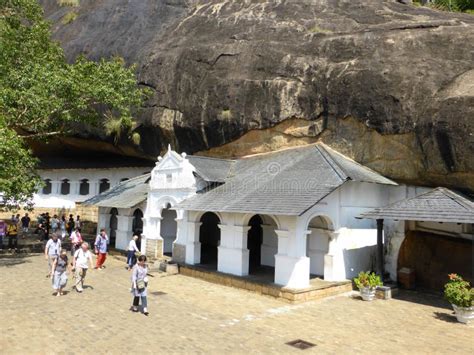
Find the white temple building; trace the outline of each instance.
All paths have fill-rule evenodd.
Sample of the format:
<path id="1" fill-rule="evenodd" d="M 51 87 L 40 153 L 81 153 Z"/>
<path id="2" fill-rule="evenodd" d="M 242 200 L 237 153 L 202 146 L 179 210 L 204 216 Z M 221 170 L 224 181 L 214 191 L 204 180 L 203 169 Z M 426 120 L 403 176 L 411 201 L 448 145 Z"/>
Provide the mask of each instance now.
<path id="1" fill-rule="evenodd" d="M 274 284 L 296 289 L 308 287 L 311 277 L 318 276 L 330 281 L 340 281 L 352 278 L 362 270 L 374 269 L 377 237 L 376 221 L 355 218 L 363 213 L 403 198 L 406 188 L 401 189 L 394 182 L 340 154 L 322 143 L 229 160 L 179 154 L 170 149 L 164 156 L 159 158 L 152 172 L 120 183 L 115 187 L 87 201 L 99 207 L 99 228 L 110 228 L 116 236 L 115 248 L 125 249 L 133 233 L 142 233 L 141 250 L 154 258 L 168 254 L 180 264 L 197 265 L 231 275 L 246 276 L 263 268 L 274 273 Z"/>
<path id="2" fill-rule="evenodd" d="M 142 159 L 133 159 L 122 157 L 114 157 L 110 155 L 100 156 L 96 154 L 86 159 L 83 157 L 75 159 L 74 157 L 63 158 L 61 157 L 43 157 L 40 161 L 40 165 L 38 173 L 43 181 L 44 185 L 32 198 L 36 209 L 49 209 L 54 212 L 61 210 L 68 211 L 72 210 L 76 207 L 76 203 L 80 203 L 111 188 L 120 183 L 132 178 L 143 175 L 151 170 L 153 163 Z"/>

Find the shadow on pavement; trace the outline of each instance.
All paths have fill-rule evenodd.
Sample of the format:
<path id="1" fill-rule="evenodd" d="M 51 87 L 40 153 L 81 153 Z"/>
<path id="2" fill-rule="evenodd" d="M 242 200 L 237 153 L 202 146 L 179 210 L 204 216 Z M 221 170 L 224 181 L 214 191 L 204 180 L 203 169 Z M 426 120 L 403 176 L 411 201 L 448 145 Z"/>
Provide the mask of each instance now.
<path id="1" fill-rule="evenodd" d="M 31 261 L 27 259 L 36 255 L 19 253 L 15 253 L 13 254 L 0 254 L 0 267 L 9 267 L 25 263 L 31 263 Z"/>
<path id="2" fill-rule="evenodd" d="M 410 302 L 434 307 L 447 309 L 451 310 L 449 303 L 445 300 L 443 298 L 442 294 L 431 291 L 425 290 L 406 290 L 400 289 L 398 293 L 393 298 L 398 300 Z"/>
<path id="3" fill-rule="evenodd" d="M 455 316 L 447 313 L 439 312 L 434 312 L 434 318 L 440 320 L 451 323 L 457 323 L 457 320 Z"/>

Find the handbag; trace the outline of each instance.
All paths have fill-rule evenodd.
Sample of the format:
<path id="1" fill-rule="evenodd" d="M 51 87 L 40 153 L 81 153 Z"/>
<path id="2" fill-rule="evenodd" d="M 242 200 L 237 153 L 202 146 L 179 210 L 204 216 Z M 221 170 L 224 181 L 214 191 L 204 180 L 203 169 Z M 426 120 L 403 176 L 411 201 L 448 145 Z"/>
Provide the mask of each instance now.
<path id="1" fill-rule="evenodd" d="M 146 285 L 144 280 L 137 280 L 136 283 L 137 289 L 139 293 L 142 293 L 145 289 Z"/>

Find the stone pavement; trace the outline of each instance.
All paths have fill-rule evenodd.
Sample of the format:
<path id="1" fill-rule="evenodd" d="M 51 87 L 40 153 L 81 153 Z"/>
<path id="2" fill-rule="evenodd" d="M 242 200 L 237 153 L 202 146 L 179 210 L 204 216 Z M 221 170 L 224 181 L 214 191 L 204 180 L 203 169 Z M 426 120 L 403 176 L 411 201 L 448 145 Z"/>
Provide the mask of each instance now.
<path id="1" fill-rule="evenodd" d="M 150 317 L 130 312 L 129 275 L 122 262 L 112 258 L 107 259 L 105 270 L 90 272 L 85 284 L 90 286 L 82 295 L 73 291 L 62 297 L 53 297 L 49 279 L 45 278 L 46 262 L 41 255 L 12 257 L 2 255 L 0 259 L 0 354 L 48 354 L 52 353 L 69 354 L 96 353 L 124 354 L 129 353 L 277 353 L 392 353 L 397 354 L 474 353 L 474 326 L 456 323 L 446 303 L 438 297 L 403 291 L 399 298 L 386 301 L 363 302 L 347 295 L 295 305 L 290 305 L 269 297 L 256 295 L 250 292 L 214 284 L 181 275 L 167 276 L 160 274 L 151 279 L 149 301 Z M 305 350 L 294 349 L 284 343 L 300 338 L 313 343 L 315 347 Z"/>

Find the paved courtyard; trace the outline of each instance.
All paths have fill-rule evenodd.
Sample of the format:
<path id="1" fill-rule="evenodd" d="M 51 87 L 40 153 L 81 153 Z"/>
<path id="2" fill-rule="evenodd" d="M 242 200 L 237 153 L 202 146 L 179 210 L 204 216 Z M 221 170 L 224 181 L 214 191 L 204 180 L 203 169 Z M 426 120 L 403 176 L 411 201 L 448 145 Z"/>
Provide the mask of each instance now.
<path id="1" fill-rule="evenodd" d="M 55 353 L 67 354 L 92 353 L 124 354 L 129 353 L 316 353 L 463 353 L 474 354 L 474 325 L 467 326 L 455 322 L 451 311 L 441 298 L 404 291 L 398 299 L 368 303 L 346 295 L 297 305 L 290 305 L 274 299 L 180 275 L 168 276 L 157 274 L 151 281 L 149 301 L 150 317 L 130 312 L 129 274 L 119 260 L 108 258 L 106 270 L 90 272 L 86 281 L 88 287 L 82 295 L 73 291 L 62 297 L 53 297 L 49 279 L 45 278 L 46 262 L 41 255 L 18 257 L 0 256 L 0 300 L 0 354 Z M 298 338 L 314 343 L 315 347 L 305 350 L 294 349 L 285 343 Z M 66 289 L 70 290 L 71 279 Z"/>

